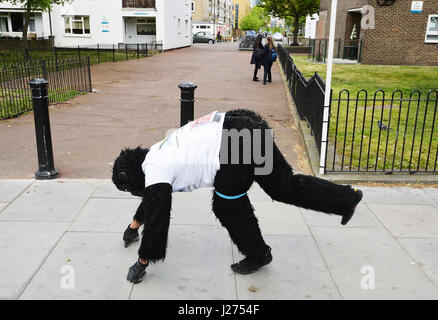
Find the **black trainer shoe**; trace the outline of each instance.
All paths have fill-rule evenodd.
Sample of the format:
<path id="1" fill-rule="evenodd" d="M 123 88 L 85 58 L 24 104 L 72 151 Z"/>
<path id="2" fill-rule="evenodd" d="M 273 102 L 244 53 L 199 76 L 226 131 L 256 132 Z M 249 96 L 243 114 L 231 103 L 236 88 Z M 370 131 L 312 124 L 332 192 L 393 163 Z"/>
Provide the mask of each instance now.
<path id="1" fill-rule="evenodd" d="M 341 223 L 342 225 L 346 225 L 350 220 L 355 212 L 357 206 L 361 200 L 363 196 L 363 194 L 361 190 L 355 189 L 356 195 L 356 203 L 352 209 L 350 214 L 343 216 Z"/>
<path id="2" fill-rule="evenodd" d="M 244 275 L 250 274 L 255 272 L 260 268 L 268 264 L 272 261 L 271 249 L 270 246 L 266 255 L 263 260 L 259 262 L 255 262 L 251 261 L 247 258 L 244 259 L 239 262 L 232 265 L 231 264 L 231 269 L 236 273 Z"/>

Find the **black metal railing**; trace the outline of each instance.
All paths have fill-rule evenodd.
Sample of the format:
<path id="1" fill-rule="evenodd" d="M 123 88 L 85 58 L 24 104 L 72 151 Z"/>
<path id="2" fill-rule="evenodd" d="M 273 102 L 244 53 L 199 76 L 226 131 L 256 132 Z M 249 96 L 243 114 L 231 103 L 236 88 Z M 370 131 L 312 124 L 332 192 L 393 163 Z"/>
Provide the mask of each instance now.
<path id="1" fill-rule="evenodd" d="M 155 8 L 155 0 L 123 0 L 122 3 L 122 7 L 125 8 Z"/>
<path id="2" fill-rule="evenodd" d="M 438 130 L 436 122 L 438 102 L 438 91 L 420 92 L 418 89 L 406 94 L 400 90 L 395 90 L 388 97 L 383 90 L 378 90 L 371 95 L 365 90 L 361 90 L 352 97 L 349 90 L 342 90 L 336 97 L 332 97 L 330 111 L 328 138 L 329 144 L 326 162 L 326 172 L 382 172 L 386 173 L 399 172 L 436 172 L 438 156 Z"/>
<path id="3" fill-rule="evenodd" d="M 279 60 L 285 73 L 286 78 L 289 90 L 294 101 L 301 120 L 306 120 L 310 128 L 315 139 L 316 144 L 320 153 L 321 144 L 322 130 L 323 111 L 325 91 L 325 84 L 317 72 L 308 81 L 298 69 L 289 53 L 279 44 L 277 48 Z"/>
<path id="4" fill-rule="evenodd" d="M 92 90 L 90 67 L 90 57 L 83 57 L 81 58 L 30 60 L 24 61 L 12 68 L 0 70 L 0 119 L 15 117 L 32 110 L 31 94 L 28 82 L 35 78 L 43 78 L 49 80 L 49 99 L 50 103 L 57 103 L 65 101 L 75 96 L 84 92 L 88 92 Z"/>
<path id="5" fill-rule="evenodd" d="M 325 172 L 372 172 L 391 173 L 395 172 L 410 173 L 420 172 L 425 173 L 436 173 L 438 161 L 438 126 L 437 122 L 438 100 L 438 89 L 426 91 L 414 90 L 410 92 L 395 90 L 389 96 L 382 90 L 377 90 L 371 95 L 365 90 L 361 90 L 353 95 L 349 90 L 343 89 L 334 97 L 332 89 L 329 110 L 329 121 L 327 133 L 327 147 Z M 280 45 L 278 45 L 278 57 L 287 81 L 288 88 L 293 98 L 300 118 L 306 120 L 311 130 L 320 153 L 321 147 L 325 89 L 325 83 L 316 72 L 308 81 L 298 69 L 289 53 Z"/>
<path id="6" fill-rule="evenodd" d="M 357 62 L 361 62 L 362 54 L 363 40 L 354 40 L 334 39 L 334 58 L 340 59 L 357 60 Z M 310 47 L 310 50 L 308 54 L 308 59 L 314 61 L 325 62 L 327 61 L 328 47 L 328 39 L 305 39 L 304 45 Z"/>
<path id="7" fill-rule="evenodd" d="M 96 64 L 106 62 L 115 62 L 124 61 L 132 59 L 137 59 L 150 56 L 158 52 L 163 52 L 163 47 L 161 42 L 152 42 L 150 43 L 120 44 L 116 45 L 112 44 L 96 44 L 84 46 L 64 47 L 54 47 L 50 50 L 34 49 L 30 50 L 30 60 L 48 59 L 53 60 L 71 58 L 79 58 L 90 57 L 90 64 Z M 20 65 L 25 59 L 22 50 L 0 50 L 0 66 L 4 68 L 15 68 L 16 65 Z"/>

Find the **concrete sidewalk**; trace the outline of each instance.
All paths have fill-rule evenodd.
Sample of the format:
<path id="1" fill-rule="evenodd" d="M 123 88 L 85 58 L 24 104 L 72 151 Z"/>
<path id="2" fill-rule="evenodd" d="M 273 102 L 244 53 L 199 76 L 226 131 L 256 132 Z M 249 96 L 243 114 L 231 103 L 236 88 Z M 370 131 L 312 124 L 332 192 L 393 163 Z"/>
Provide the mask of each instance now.
<path id="1" fill-rule="evenodd" d="M 253 275 L 244 276 L 232 274 L 229 264 L 242 258 L 231 242 L 225 229 L 220 226 L 210 209 L 211 190 L 203 189 L 190 193 L 174 194 L 174 199 L 167 257 L 165 262 L 151 265 L 142 283 L 133 285 L 126 281 L 126 273 L 137 257 L 138 242 L 125 250 L 122 243 L 122 234 L 141 200 L 116 190 L 109 180 L 62 180 L 45 182 L 30 180 L 0 180 L 0 298 L 7 299 L 438 299 L 438 189 L 382 188 L 361 187 L 365 196 L 355 216 L 347 226 L 341 226 L 339 217 L 309 211 L 273 202 L 255 185 L 249 193 L 266 240 L 272 248 L 274 261 Z M 66 276 L 73 277 L 67 282 L 75 288 L 66 287 Z M 373 290 L 373 275 L 376 283 Z"/>

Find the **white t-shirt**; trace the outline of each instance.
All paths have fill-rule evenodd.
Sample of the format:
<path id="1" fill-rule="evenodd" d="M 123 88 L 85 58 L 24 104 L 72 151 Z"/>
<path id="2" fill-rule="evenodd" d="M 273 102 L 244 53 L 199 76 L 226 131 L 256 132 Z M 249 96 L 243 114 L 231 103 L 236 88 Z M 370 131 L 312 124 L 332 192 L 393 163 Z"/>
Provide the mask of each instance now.
<path id="1" fill-rule="evenodd" d="M 191 191 L 203 187 L 213 187 L 215 175 L 220 168 L 219 154 L 221 145 L 222 131 L 225 113 L 214 112 L 191 122 L 180 128 L 166 138 L 152 146 L 147 154 L 142 166 L 143 171 L 145 174 L 145 187 L 159 183 L 170 183 L 174 192 L 185 191 Z"/>

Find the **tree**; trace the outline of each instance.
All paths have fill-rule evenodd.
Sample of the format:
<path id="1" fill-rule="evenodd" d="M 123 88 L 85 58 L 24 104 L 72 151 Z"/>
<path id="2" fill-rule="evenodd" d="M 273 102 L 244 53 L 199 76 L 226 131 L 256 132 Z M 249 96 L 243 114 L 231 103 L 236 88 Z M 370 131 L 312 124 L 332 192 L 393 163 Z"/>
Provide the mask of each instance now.
<path id="1" fill-rule="evenodd" d="M 242 30 L 253 30 L 257 31 L 264 26 L 266 26 L 266 16 L 264 10 L 258 7 L 254 7 L 248 14 L 241 19 L 239 28 Z"/>
<path id="2" fill-rule="evenodd" d="M 274 16 L 287 20 L 293 19 L 293 45 L 298 45 L 298 30 L 303 17 L 319 12 L 320 0 L 263 0 L 258 6 L 262 8 L 268 13 Z"/>
<path id="3" fill-rule="evenodd" d="M 23 49 L 25 58 L 29 58 L 29 54 L 28 33 L 28 28 L 30 23 L 30 19 L 32 12 L 38 11 L 42 11 L 44 12 L 49 10 L 53 5 L 57 4 L 64 5 L 64 3 L 72 1 L 70 0 L 0 0 L 0 2 L 9 2 L 15 5 L 21 5 L 25 10 L 25 16 L 23 28 L 23 37 L 22 35 L 23 43 Z"/>

